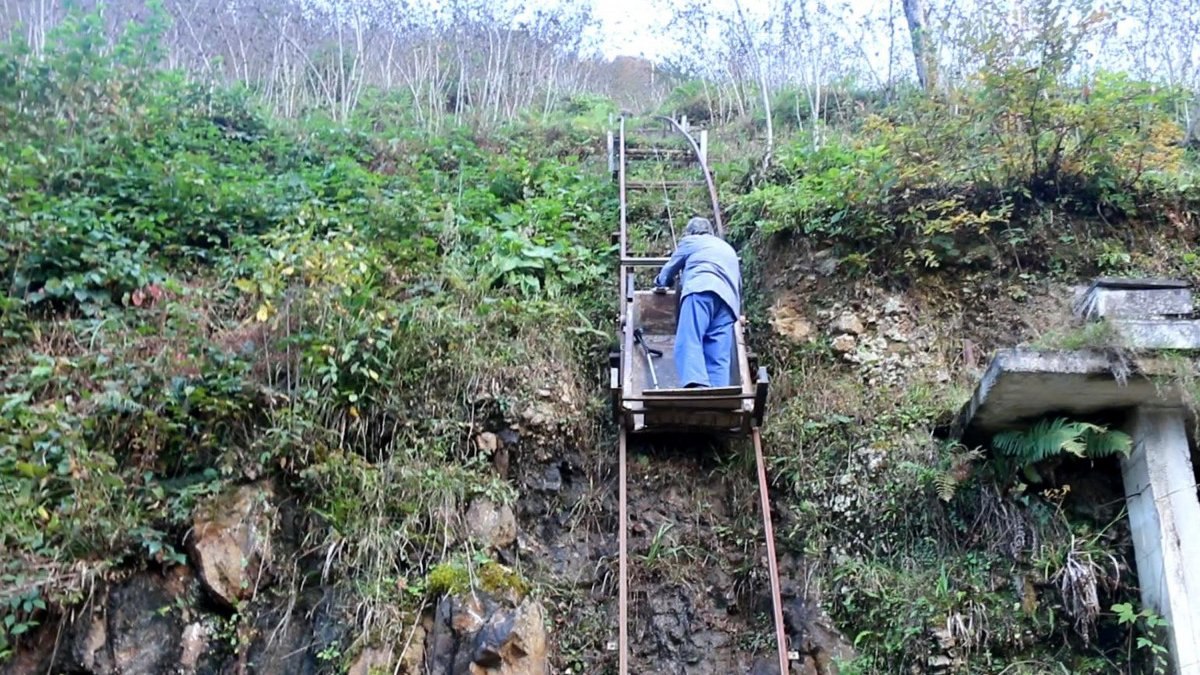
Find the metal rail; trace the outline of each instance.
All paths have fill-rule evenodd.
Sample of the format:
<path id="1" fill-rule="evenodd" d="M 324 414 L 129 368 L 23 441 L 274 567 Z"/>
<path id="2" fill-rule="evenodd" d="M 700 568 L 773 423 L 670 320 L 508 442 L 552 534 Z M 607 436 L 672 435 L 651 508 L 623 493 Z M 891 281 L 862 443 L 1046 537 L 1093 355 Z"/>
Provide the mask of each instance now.
<path id="1" fill-rule="evenodd" d="M 627 151 L 625 118 L 622 116 L 610 157 L 616 160 L 620 205 L 618 300 L 619 307 L 632 296 L 634 268 L 660 265 L 666 262 L 667 258 L 631 255 L 629 249 L 628 213 L 627 200 L 629 184 L 627 177 L 627 161 L 632 156 L 646 157 L 653 149 L 639 149 L 633 152 Z M 757 480 L 767 557 L 778 660 L 781 675 L 788 673 L 789 653 L 782 611 L 781 588 L 774 538 L 766 465 L 759 428 L 755 424 L 750 431 L 755 456 Z M 630 666 L 628 633 L 629 609 L 629 591 L 627 471 L 628 431 L 621 422 L 618 441 L 619 517 L 618 547 L 619 553 L 618 643 L 618 675 L 628 675 Z M 710 196 L 715 228 L 723 237 L 725 232 L 714 181 L 701 148 L 687 130 L 672 118 L 661 117 L 689 143 L 701 170 Z M 622 373 L 628 373 L 631 345 L 632 326 L 624 326 L 624 320 L 618 319 L 623 328 Z M 663 187 L 682 187 L 682 180 L 675 186 L 663 181 Z"/>

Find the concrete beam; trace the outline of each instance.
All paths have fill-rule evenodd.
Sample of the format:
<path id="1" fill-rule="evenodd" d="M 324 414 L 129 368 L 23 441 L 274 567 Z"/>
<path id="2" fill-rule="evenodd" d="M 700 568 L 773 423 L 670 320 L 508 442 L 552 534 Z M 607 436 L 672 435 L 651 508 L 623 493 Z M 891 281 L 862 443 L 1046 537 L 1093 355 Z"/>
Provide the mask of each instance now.
<path id="1" fill-rule="evenodd" d="M 1173 674 L 1178 675 L 1200 675 L 1200 500 L 1197 496 L 1196 475 L 1191 460 L 1184 415 L 1181 410 L 1142 407 L 1134 411 L 1127 429 L 1135 442 L 1130 457 L 1121 461 L 1142 603 L 1166 619 Z"/>
<path id="2" fill-rule="evenodd" d="M 1115 377 L 1112 357 L 1102 351 L 1044 351 L 1024 349 L 1011 349 L 997 352 L 971 398 L 960 412 L 953 434 L 960 437 L 968 430 L 990 433 L 1020 427 L 1025 422 L 1053 413 L 1080 416 L 1137 407 L 1152 406 L 1176 408 L 1184 404 L 1183 392 L 1173 379 L 1175 366 L 1160 359 L 1140 358 L 1129 364 L 1130 372 L 1123 383 Z"/>

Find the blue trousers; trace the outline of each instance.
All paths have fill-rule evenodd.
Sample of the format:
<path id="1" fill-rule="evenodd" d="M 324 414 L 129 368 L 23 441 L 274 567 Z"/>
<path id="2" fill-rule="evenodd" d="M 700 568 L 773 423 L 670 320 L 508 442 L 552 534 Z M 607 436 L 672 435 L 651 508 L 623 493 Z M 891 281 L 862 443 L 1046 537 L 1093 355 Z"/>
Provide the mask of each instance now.
<path id="1" fill-rule="evenodd" d="M 730 365 L 734 341 L 734 325 L 737 319 L 732 310 L 716 293 L 705 291 L 684 296 L 681 304 L 674 348 L 674 358 L 680 386 L 701 385 L 720 387 L 730 385 Z"/>

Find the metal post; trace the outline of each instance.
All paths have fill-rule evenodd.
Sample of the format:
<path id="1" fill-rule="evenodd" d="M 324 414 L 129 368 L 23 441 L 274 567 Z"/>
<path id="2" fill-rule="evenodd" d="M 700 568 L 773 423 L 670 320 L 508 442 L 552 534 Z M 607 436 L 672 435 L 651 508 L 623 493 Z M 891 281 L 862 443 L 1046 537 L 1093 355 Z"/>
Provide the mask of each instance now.
<path id="1" fill-rule="evenodd" d="M 707 163 L 708 130 L 701 130 L 700 133 L 699 145 L 700 149 L 699 152 L 702 163 L 706 165 Z"/>
<path id="2" fill-rule="evenodd" d="M 610 174 L 614 173 L 616 170 L 616 156 L 614 144 L 614 137 L 613 133 L 610 129 L 607 133 L 608 163 L 608 170 Z"/>
<path id="3" fill-rule="evenodd" d="M 769 573 L 773 602 L 773 608 L 780 669 L 781 674 L 788 674 L 788 652 L 787 639 L 783 621 L 780 583 L 774 541 L 774 537 L 769 498 L 768 485 L 765 469 L 765 463 L 759 429 L 755 427 L 751 431 L 756 458 L 760 498 L 767 552 Z"/>
<path id="4" fill-rule="evenodd" d="M 622 425 L 619 435 L 619 608 L 619 628 L 618 647 L 619 675 L 629 675 L 628 631 L 628 594 L 627 523 L 626 456 L 627 450 L 626 431 Z"/>

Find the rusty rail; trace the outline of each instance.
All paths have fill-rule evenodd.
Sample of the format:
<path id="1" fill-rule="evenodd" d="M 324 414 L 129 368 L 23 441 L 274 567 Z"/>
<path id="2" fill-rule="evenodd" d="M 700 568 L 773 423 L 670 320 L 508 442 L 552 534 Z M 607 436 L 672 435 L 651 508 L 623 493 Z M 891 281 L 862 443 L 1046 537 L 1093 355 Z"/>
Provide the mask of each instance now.
<path id="1" fill-rule="evenodd" d="M 755 425 L 750 431 L 755 457 L 757 479 L 767 558 L 779 668 L 781 675 L 788 673 L 789 651 L 782 610 L 781 589 L 770 506 L 769 485 L 759 428 Z M 618 547 L 619 557 L 618 640 L 618 675 L 628 675 L 630 666 L 628 633 L 629 611 L 629 592 L 627 470 L 628 431 L 621 422 L 618 441 L 619 517 Z M 631 154 L 626 151 L 626 119 L 622 116 L 611 157 L 617 160 L 617 176 L 619 184 L 620 214 L 618 280 L 618 306 L 622 305 L 628 295 L 632 298 L 632 276 L 635 268 L 662 264 L 667 259 L 631 255 L 629 251 L 627 162 Z M 714 224 L 719 234 L 724 237 L 725 231 L 715 184 L 703 153 L 694 138 L 673 118 L 661 117 L 688 142 L 702 172 L 711 200 Z M 624 326 L 624 320 L 619 318 L 623 336 L 621 373 L 626 373 L 631 353 L 631 327 Z M 647 155 L 648 149 L 638 149 L 637 154 Z"/>

